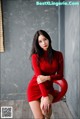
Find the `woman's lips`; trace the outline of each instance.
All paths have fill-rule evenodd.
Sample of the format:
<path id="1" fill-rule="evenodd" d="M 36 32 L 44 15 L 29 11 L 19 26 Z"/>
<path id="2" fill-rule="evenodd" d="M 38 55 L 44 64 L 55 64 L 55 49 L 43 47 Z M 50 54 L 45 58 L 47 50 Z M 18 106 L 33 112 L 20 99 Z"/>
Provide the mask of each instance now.
<path id="1" fill-rule="evenodd" d="M 47 45 L 43 46 L 46 47 L 47 47 Z"/>

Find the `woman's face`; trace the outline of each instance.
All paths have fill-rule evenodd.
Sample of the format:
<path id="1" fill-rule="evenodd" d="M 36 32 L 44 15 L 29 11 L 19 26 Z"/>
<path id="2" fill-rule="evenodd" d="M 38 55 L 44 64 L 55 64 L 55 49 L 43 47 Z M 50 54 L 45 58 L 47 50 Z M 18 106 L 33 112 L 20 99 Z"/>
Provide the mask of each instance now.
<path id="1" fill-rule="evenodd" d="M 48 49 L 49 45 L 49 41 L 45 36 L 41 35 L 38 37 L 38 42 L 40 47 L 44 50 L 46 51 Z"/>

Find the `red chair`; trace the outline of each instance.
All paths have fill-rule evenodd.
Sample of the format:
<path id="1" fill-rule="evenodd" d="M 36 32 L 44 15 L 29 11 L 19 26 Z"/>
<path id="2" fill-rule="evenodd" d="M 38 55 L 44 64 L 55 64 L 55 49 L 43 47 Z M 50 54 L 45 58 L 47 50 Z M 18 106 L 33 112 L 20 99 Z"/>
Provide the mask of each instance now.
<path id="1" fill-rule="evenodd" d="M 68 85 L 66 80 L 64 79 L 60 79 L 62 80 L 55 80 L 52 82 L 58 85 L 59 85 L 60 89 L 61 88 L 59 92 L 59 90 L 55 90 L 54 88 L 54 98 L 53 103 L 60 101 L 66 93 L 68 88 Z"/>

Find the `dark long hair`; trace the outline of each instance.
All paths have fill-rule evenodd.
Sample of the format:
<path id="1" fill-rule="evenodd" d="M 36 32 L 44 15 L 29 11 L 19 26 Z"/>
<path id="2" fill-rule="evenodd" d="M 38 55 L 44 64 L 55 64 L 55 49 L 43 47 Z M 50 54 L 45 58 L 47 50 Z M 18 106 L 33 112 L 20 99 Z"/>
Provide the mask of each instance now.
<path id="1" fill-rule="evenodd" d="M 39 45 L 38 41 L 38 37 L 41 35 L 45 36 L 49 41 L 48 54 L 49 61 L 51 64 L 53 57 L 53 53 L 54 49 L 53 51 L 51 44 L 51 39 L 47 32 L 43 30 L 39 30 L 35 33 L 32 44 L 32 48 L 30 58 L 32 55 L 33 54 L 38 54 L 39 57 L 43 57 L 42 56 L 44 52 L 44 51 Z"/>

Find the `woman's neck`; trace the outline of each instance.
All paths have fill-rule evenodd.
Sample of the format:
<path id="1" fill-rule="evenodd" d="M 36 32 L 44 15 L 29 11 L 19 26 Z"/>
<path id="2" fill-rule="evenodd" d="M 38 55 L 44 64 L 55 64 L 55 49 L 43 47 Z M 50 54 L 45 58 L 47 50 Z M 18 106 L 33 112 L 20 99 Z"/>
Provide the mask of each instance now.
<path id="1" fill-rule="evenodd" d="M 44 54 L 43 52 L 44 56 L 46 56 L 48 55 L 48 50 L 44 50 Z"/>

